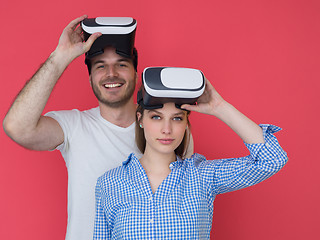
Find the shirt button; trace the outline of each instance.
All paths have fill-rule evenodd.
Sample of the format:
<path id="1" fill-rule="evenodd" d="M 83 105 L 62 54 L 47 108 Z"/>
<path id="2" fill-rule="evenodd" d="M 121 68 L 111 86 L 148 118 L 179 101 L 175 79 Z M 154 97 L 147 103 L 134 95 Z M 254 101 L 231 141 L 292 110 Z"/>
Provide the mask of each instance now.
<path id="1" fill-rule="evenodd" d="M 152 224 L 154 221 L 153 219 L 150 219 L 149 222 L 150 223 Z"/>
<path id="2" fill-rule="evenodd" d="M 265 144 L 266 147 L 270 147 L 270 144 L 268 143 Z"/>

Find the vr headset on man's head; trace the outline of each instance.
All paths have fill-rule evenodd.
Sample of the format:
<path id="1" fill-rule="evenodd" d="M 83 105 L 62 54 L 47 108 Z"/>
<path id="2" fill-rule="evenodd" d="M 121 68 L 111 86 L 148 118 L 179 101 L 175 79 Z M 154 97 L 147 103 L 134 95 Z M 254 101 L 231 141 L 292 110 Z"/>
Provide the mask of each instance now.
<path id="1" fill-rule="evenodd" d="M 203 74 L 200 70 L 188 68 L 166 67 L 147 67 L 142 74 L 142 79 L 143 87 L 138 91 L 137 98 L 137 103 L 146 109 L 153 109 L 162 108 L 164 103 L 170 102 L 174 102 L 179 109 L 182 104 L 195 104 L 197 100 L 202 94 L 205 88 L 205 79 Z"/>
<path id="2" fill-rule="evenodd" d="M 105 47 L 110 46 L 116 48 L 116 53 L 127 58 L 131 58 L 133 54 L 135 35 L 137 23 L 136 20 L 130 17 L 98 17 L 96 18 L 87 18 L 82 21 L 81 26 L 83 30 L 85 41 L 89 38 L 91 34 L 98 32 L 102 32 L 102 36 L 96 39 L 90 49 L 86 54 L 85 59 L 86 65 L 88 60 L 93 57 L 103 53 Z"/>

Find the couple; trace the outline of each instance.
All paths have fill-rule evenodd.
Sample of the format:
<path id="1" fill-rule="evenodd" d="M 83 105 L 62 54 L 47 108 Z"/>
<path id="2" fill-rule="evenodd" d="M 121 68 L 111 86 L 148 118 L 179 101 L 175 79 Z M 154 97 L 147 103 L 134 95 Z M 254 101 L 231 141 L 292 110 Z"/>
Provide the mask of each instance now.
<path id="1" fill-rule="evenodd" d="M 66 239 L 91 239 L 94 231 L 94 239 L 122 238 L 133 239 L 145 238 L 194 239 L 209 238 L 210 233 L 214 198 L 218 194 L 249 186 L 261 181 L 280 170 L 287 160 L 286 155 L 272 134 L 280 129 L 271 125 L 258 126 L 222 98 L 207 79 L 204 94 L 199 98 L 197 106 L 183 105 L 178 110 L 172 102 L 165 103 L 162 108 L 149 110 L 135 104 L 133 100 L 133 94 L 138 77 L 137 72 L 137 56 L 125 58 L 117 54 L 113 47 L 105 47 L 104 52 L 90 59 L 89 81 L 98 100 L 99 107 L 84 111 L 75 110 L 51 112 L 43 116 L 41 114 L 54 87 L 67 66 L 76 58 L 88 51 L 93 43 L 102 34 L 94 33 L 87 41 L 83 41 L 82 29 L 77 25 L 88 16 L 82 16 L 72 21 L 63 31 L 57 47 L 18 95 L 4 119 L 3 125 L 6 133 L 19 144 L 29 149 L 40 150 L 60 149 L 68 169 L 68 225 Z M 176 153 L 176 148 L 183 140 L 188 124 L 189 111 L 195 111 L 215 116 L 232 128 L 244 141 L 250 152 L 249 157 L 212 161 L 207 161 L 203 156 L 196 154 L 191 157 L 192 143 L 183 145 L 183 150 L 189 146 L 185 160 L 182 152 Z M 145 147 L 139 150 L 135 142 L 135 135 L 145 140 Z M 156 139 L 173 139 L 165 143 Z M 96 211 L 94 194 L 96 184 Z M 135 127 L 139 132 L 144 134 L 135 134 Z"/>

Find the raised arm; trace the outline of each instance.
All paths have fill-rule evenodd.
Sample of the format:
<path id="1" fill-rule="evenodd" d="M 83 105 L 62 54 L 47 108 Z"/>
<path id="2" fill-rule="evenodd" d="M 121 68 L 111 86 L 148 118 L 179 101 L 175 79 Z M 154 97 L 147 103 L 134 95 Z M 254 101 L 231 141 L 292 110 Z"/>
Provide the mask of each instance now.
<path id="1" fill-rule="evenodd" d="M 186 109 L 216 116 L 218 118 L 224 122 L 236 132 L 246 144 L 249 151 L 250 155 L 238 158 L 223 159 L 212 161 L 207 161 L 204 157 L 200 155 L 197 166 L 203 178 L 208 183 L 208 187 L 217 194 L 233 191 L 254 185 L 270 177 L 279 171 L 286 163 L 288 159 L 286 152 L 281 147 L 273 133 L 277 132 L 281 129 L 272 125 L 263 125 L 259 126 L 252 121 L 223 99 L 206 78 L 206 89 L 204 93 L 198 100 L 198 105 L 182 105 L 181 107 Z"/>
<path id="2" fill-rule="evenodd" d="M 57 48 L 54 50 L 46 61 L 26 84 L 17 96 L 3 121 L 3 128 L 7 135 L 19 144 L 27 148 L 35 150 L 48 150 L 54 148 L 63 142 L 64 138 L 63 131 L 57 122 L 53 118 L 42 116 L 42 113 L 49 97 L 56 83 L 68 65 L 76 58 L 89 50 L 96 38 L 100 36 L 100 33 L 93 34 L 86 42 L 83 42 L 82 30 L 79 23 L 88 16 L 84 15 L 72 21 L 71 21 L 61 34 Z"/>
<path id="3" fill-rule="evenodd" d="M 247 143 L 264 143 L 263 132 L 261 128 L 255 123 L 239 111 L 233 106 L 222 98 L 209 81 L 206 78 L 206 86 L 205 91 L 202 96 L 198 100 L 198 105 L 182 105 L 181 107 L 191 111 L 194 111 L 216 116 L 217 118 L 221 120 L 237 133 L 242 140 Z"/>

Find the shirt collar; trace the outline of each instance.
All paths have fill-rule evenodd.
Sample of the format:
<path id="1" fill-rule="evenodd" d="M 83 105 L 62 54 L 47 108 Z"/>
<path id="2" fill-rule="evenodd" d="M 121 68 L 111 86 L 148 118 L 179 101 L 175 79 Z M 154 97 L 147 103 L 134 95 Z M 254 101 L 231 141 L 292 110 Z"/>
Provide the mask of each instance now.
<path id="1" fill-rule="evenodd" d="M 137 160 L 139 163 L 139 160 L 135 153 L 131 153 L 128 157 L 122 164 L 123 166 L 127 166 L 131 161 L 133 163 L 131 164 L 137 163 Z M 169 165 L 172 166 L 174 168 L 181 165 L 183 162 L 183 160 L 178 156 L 176 156 L 176 161 L 173 162 Z"/>

